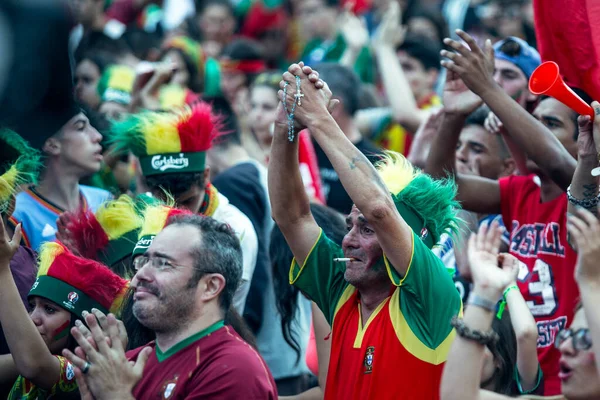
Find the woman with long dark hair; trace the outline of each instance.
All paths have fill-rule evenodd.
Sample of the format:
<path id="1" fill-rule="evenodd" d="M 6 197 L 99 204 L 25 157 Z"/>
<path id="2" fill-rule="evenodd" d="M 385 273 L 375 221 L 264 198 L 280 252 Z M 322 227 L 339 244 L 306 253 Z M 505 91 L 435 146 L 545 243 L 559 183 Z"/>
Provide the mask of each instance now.
<path id="1" fill-rule="evenodd" d="M 313 386 L 315 382 L 307 382 L 308 372 L 305 357 L 307 350 L 311 345 L 309 341 L 311 322 L 311 302 L 300 293 L 298 289 L 289 284 L 289 270 L 293 256 L 280 230 L 275 226 L 271 234 L 269 252 L 272 269 L 272 278 L 277 319 L 279 323 L 276 327 L 282 342 L 278 342 L 278 348 L 271 351 L 268 346 L 260 351 L 274 374 L 280 395 L 295 395 Z M 345 222 L 341 215 L 333 209 L 317 204 L 312 204 L 311 209 L 316 221 L 333 241 L 340 244 L 346 232 Z M 261 347 L 260 332 L 259 334 L 259 348 Z M 287 376 L 276 374 L 284 372 Z M 323 339 L 326 335 L 316 340 Z M 284 367 L 287 371 L 281 371 Z"/>

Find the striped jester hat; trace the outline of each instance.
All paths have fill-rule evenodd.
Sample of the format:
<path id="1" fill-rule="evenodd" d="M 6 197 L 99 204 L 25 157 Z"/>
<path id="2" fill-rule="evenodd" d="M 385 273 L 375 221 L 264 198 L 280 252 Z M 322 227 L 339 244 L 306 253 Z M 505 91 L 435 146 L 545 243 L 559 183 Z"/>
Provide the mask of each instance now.
<path id="1" fill-rule="evenodd" d="M 133 258 L 144 253 L 152 243 L 155 236 L 167 226 L 169 222 L 173 217 L 181 215 L 194 215 L 190 210 L 180 209 L 174 207 L 171 201 L 171 205 L 153 205 L 146 208 L 143 213 L 143 220 L 137 243 L 133 251 Z"/>
<path id="2" fill-rule="evenodd" d="M 37 296 L 45 298 L 76 315 L 79 319 L 83 319 L 82 312 L 96 308 L 104 313 L 117 312 L 120 308 L 122 300 L 128 288 L 128 281 L 120 277 L 99 262 L 76 256 L 72 253 L 60 242 L 47 242 L 42 245 L 39 258 L 37 278 L 29 293 L 28 297 Z"/>
<path id="3" fill-rule="evenodd" d="M 156 112 L 148 111 L 130 115 L 125 120 L 113 123 L 110 134 L 109 143 L 114 144 L 116 152 L 129 150 L 139 158 L 141 169 L 144 176 L 190 172 L 202 172 L 205 168 L 206 151 L 210 149 L 214 139 L 222 134 L 222 122 L 221 118 L 213 114 L 211 106 L 204 102 L 198 102 L 192 106 L 188 106 L 169 112 Z"/>
<path id="4" fill-rule="evenodd" d="M 130 256 L 137 242 L 139 231 L 143 222 L 141 214 L 151 198 L 138 199 L 137 201 L 126 195 L 121 195 L 118 199 L 107 201 L 100 205 L 95 214 L 89 210 L 80 209 L 76 212 L 63 214 L 66 234 L 64 240 L 74 246 L 77 253 L 86 258 L 98 261 L 114 269 L 122 260 Z"/>
<path id="5" fill-rule="evenodd" d="M 0 129 L 0 213 L 5 213 L 10 205 L 11 199 L 16 193 L 20 185 L 32 183 L 36 182 L 41 165 L 40 153 L 29 146 L 25 139 L 16 133 L 8 129 Z"/>
<path id="6" fill-rule="evenodd" d="M 114 102 L 125 105 L 129 105 L 131 101 L 131 94 L 136 76 L 135 72 L 132 68 L 122 65 L 112 65 L 105 69 L 99 81 L 98 80 L 97 90 L 102 102 Z"/>

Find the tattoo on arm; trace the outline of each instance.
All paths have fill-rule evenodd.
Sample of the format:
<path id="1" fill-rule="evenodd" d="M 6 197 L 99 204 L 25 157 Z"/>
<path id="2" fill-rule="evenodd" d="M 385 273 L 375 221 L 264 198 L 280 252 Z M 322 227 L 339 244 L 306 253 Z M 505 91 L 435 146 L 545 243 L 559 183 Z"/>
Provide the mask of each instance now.
<path id="1" fill-rule="evenodd" d="M 596 183 L 592 184 L 583 185 L 583 197 L 586 198 L 592 198 L 596 196 L 597 194 L 598 185 Z"/>
<path id="2" fill-rule="evenodd" d="M 364 157 L 361 153 L 360 155 L 355 156 L 350 160 L 349 165 L 350 169 L 353 170 L 357 168 L 357 164 L 361 162 L 364 162 Z"/>
<path id="3" fill-rule="evenodd" d="M 372 165 L 370 161 L 368 160 L 364 154 L 360 153 L 351 158 L 349 164 L 350 170 L 355 170 L 358 166 L 359 163 L 364 163 L 373 170 L 373 180 L 379 187 L 383 189 L 387 192 L 388 191 L 387 187 L 381 178 L 376 170 Z"/>

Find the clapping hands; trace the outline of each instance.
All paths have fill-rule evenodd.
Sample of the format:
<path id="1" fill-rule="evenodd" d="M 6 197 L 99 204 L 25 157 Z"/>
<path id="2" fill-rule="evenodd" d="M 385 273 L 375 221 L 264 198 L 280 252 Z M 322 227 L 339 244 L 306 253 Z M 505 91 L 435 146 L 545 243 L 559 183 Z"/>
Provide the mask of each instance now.
<path id="1" fill-rule="evenodd" d="M 499 299 L 504 289 L 516 281 L 519 269 L 519 261 L 514 257 L 505 253 L 499 254 L 499 249 L 504 228 L 499 226 L 495 220 L 491 225 L 483 224 L 477 233 L 472 233 L 468 245 L 468 257 L 474 285 L 474 291 L 488 299 L 494 301 Z"/>

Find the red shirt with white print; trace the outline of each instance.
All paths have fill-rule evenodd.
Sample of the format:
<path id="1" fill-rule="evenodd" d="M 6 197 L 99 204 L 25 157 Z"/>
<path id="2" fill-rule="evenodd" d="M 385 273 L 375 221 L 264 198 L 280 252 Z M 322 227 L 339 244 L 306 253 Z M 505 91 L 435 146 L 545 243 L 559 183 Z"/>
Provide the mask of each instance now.
<path id="1" fill-rule="evenodd" d="M 568 201 L 565 193 L 550 201 L 542 203 L 539 177 L 532 175 L 527 176 L 512 176 L 500 179 L 501 207 L 504 223 L 510 234 L 509 252 L 521 261 L 518 279 L 518 285 L 537 323 L 538 333 L 538 357 L 544 374 L 545 386 L 544 396 L 561 394 L 561 384 L 558 378 L 560 353 L 554 346 L 554 340 L 558 331 L 569 326 L 572 320 L 579 293 L 574 277 L 576 254 L 567 242 L 567 227 L 566 216 Z"/>

